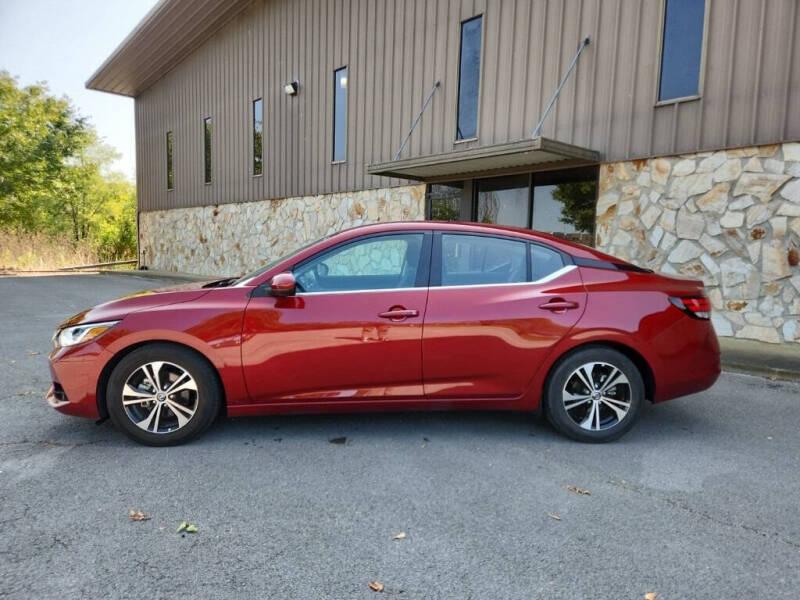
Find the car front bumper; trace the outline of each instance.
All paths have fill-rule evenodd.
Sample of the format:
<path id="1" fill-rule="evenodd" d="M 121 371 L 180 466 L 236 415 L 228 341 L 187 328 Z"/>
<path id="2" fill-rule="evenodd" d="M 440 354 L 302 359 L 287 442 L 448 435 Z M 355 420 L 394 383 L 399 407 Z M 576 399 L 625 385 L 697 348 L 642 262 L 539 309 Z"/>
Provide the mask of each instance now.
<path id="1" fill-rule="evenodd" d="M 63 348 L 56 348 L 49 356 L 49 366 L 51 374 L 52 384 L 45 397 L 47 404 L 56 410 L 68 415 L 96 419 L 100 417 L 97 400 L 98 385 L 103 369 L 113 355 L 97 343 L 92 342 L 87 344 Z"/>

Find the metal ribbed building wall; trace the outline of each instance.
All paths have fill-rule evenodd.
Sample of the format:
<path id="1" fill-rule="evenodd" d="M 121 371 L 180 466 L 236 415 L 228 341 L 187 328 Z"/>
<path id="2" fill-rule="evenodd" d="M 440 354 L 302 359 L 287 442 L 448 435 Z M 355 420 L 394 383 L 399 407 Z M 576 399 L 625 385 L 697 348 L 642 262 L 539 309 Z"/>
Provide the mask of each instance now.
<path id="1" fill-rule="evenodd" d="M 442 83 L 402 156 L 406 158 L 523 139 L 530 133 L 584 34 L 592 39 L 543 128 L 541 135 L 600 151 L 606 161 L 800 139 L 800 43 L 794 33 L 800 29 L 800 6 L 797 0 L 709 0 L 702 98 L 693 101 L 656 106 L 660 34 L 664 0 L 256 0 L 136 99 L 137 179 L 141 211 L 316 194 L 394 185 L 400 181 L 366 175 L 366 165 L 391 159 L 435 80 Z M 460 22 L 477 14 L 485 15 L 478 141 L 455 144 L 455 128 Z M 346 163 L 331 165 L 333 70 L 348 66 L 348 135 Z M 264 171 L 262 177 L 252 177 L 251 102 L 259 96 L 264 100 Z M 203 182 L 203 117 L 213 118 L 213 183 Z M 174 191 L 166 191 L 166 134 L 174 131 Z M 297 97 L 284 95 L 283 85 L 295 79 L 301 84 Z"/>

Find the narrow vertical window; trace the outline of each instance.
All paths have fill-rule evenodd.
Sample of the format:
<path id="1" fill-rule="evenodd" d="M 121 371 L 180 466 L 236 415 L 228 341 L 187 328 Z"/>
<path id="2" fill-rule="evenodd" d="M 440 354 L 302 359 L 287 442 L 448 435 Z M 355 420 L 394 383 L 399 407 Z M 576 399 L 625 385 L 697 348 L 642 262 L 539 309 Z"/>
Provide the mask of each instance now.
<path id="1" fill-rule="evenodd" d="M 174 188 L 173 155 L 173 132 L 169 130 L 166 134 L 166 153 L 167 161 L 166 159 L 167 175 L 167 190 L 173 190 Z"/>
<path id="2" fill-rule="evenodd" d="M 348 82 L 347 71 L 347 67 L 342 67 L 334 72 L 334 112 L 333 135 L 333 162 L 338 162 L 346 160 L 346 145 L 347 141 L 346 137 L 347 121 L 347 88 Z"/>
<path id="3" fill-rule="evenodd" d="M 212 179 L 211 139 L 212 131 L 212 124 L 210 116 L 203 119 L 204 129 L 204 182 L 207 184 L 211 183 Z"/>
<path id="4" fill-rule="evenodd" d="M 481 58 L 482 17 L 478 16 L 461 23 L 461 39 L 460 56 L 456 139 L 460 140 L 473 138 L 477 137 L 477 127 Z"/>
<path id="5" fill-rule="evenodd" d="M 259 98 L 253 101 L 253 129 L 252 133 L 253 139 L 253 175 L 261 175 L 263 172 L 263 106 L 262 99 Z"/>
<path id="6" fill-rule="evenodd" d="M 698 95 L 702 57 L 705 11 L 705 0 L 666 0 L 662 44 L 661 68 L 658 101 L 664 101 Z"/>

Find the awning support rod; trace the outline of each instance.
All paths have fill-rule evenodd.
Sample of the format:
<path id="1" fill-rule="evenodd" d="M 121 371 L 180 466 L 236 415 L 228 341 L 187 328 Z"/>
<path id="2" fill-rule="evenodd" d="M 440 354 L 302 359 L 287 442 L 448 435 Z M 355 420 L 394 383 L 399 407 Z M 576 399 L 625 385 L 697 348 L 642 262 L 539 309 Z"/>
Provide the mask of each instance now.
<path id="1" fill-rule="evenodd" d="M 440 81 L 438 79 L 434 84 L 423 104 L 419 113 L 413 123 L 408 133 L 401 143 L 400 147 L 394 156 L 394 160 L 398 160 L 400 157 L 402 152 L 416 127 L 420 121 L 422 116 L 435 92 L 440 85 Z"/>
<path id="2" fill-rule="evenodd" d="M 590 37 L 587 36 L 582 40 L 576 53 L 569 67 L 545 109 L 539 121 L 531 134 L 532 139 L 540 136 L 543 124 L 565 83 L 576 65 L 579 58 L 583 50 L 590 42 Z"/>

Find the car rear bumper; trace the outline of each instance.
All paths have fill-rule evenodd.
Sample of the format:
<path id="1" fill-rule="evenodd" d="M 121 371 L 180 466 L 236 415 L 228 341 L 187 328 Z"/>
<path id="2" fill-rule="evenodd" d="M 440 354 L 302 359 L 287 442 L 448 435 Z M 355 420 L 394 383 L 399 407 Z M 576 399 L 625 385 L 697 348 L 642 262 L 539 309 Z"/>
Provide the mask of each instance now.
<path id="1" fill-rule="evenodd" d="M 52 384 L 45 397 L 47 404 L 56 410 L 68 415 L 96 419 L 100 417 L 97 402 L 97 385 L 103 369 L 111 357 L 110 353 L 95 343 L 80 346 L 56 349 L 49 355 L 49 366 L 51 374 Z"/>
<path id="2" fill-rule="evenodd" d="M 658 350 L 661 365 L 659 371 L 655 374 L 656 386 L 654 402 L 659 402 L 699 392 L 709 388 L 716 382 L 721 372 L 720 348 L 719 343 L 710 321 L 697 319 L 687 316 L 659 335 L 654 341 L 654 345 Z"/>

